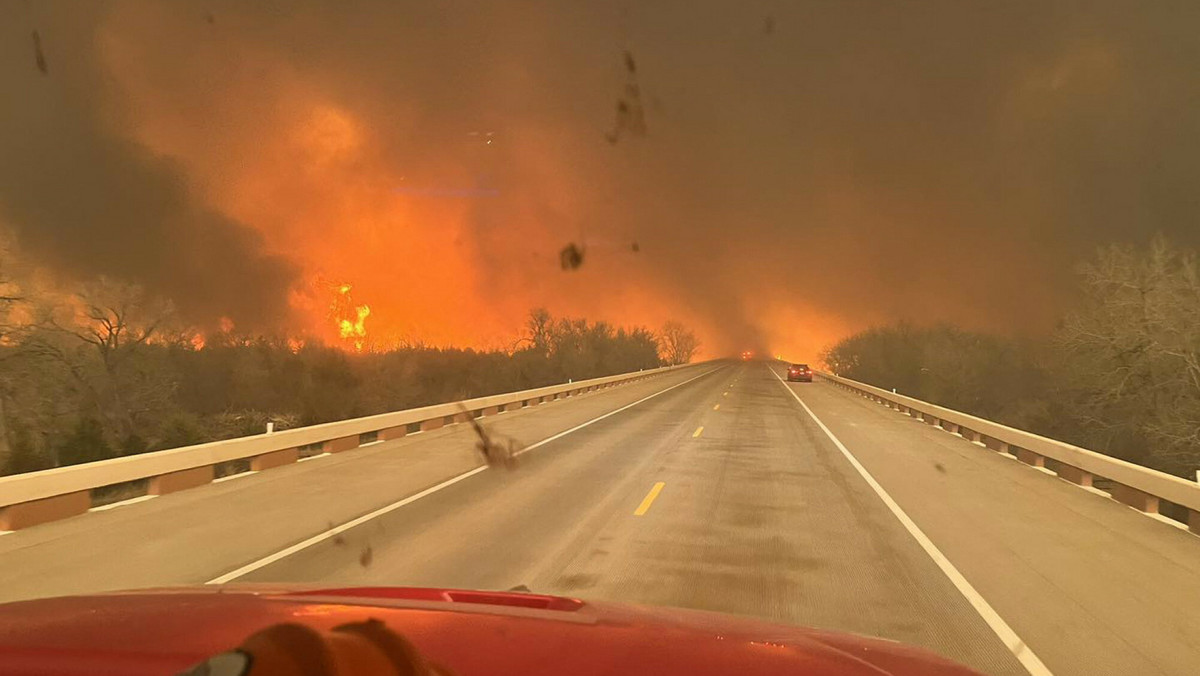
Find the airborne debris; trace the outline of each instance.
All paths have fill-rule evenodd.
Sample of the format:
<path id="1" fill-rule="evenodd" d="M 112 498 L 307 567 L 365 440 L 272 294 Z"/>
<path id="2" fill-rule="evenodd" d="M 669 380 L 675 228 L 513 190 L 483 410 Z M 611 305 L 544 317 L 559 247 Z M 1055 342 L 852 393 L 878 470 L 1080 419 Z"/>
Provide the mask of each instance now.
<path id="1" fill-rule="evenodd" d="M 640 89 L 636 80 L 636 66 L 632 54 L 626 50 L 624 58 L 627 75 L 627 80 L 624 90 L 624 95 L 617 100 L 616 107 L 616 118 L 613 130 L 605 135 L 610 144 L 616 144 L 624 132 L 640 137 L 646 135 L 646 128 L 644 110 L 641 98 Z"/>
<path id="2" fill-rule="evenodd" d="M 466 134 L 471 137 L 482 138 L 485 145 L 491 145 L 493 144 L 495 132 L 491 131 L 482 132 L 480 131 L 471 131 Z"/>
<path id="3" fill-rule="evenodd" d="M 332 541 L 335 546 L 345 546 L 345 539 L 342 533 L 336 533 L 333 538 Z M 333 522 L 327 522 L 328 524 L 327 530 L 333 530 L 334 526 Z"/>
<path id="4" fill-rule="evenodd" d="M 37 68 L 41 71 L 43 75 L 48 75 L 48 67 L 42 47 L 39 31 L 35 30 L 32 33 L 32 38 L 34 49 L 35 61 Z"/>
<path id="5" fill-rule="evenodd" d="M 565 247 L 560 252 L 560 264 L 563 270 L 572 270 L 577 269 L 583 264 L 585 252 L 584 248 L 572 242 Z"/>
<path id="6" fill-rule="evenodd" d="M 635 253 L 640 252 L 640 247 L 638 242 L 634 241 L 631 245 L 631 250 Z"/>
<path id="7" fill-rule="evenodd" d="M 205 18 L 206 22 L 211 25 L 215 23 L 215 19 L 214 15 L 210 12 L 205 12 Z"/>
<path id="8" fill-rule="evenodd" d="M 519 446 L 515 439 L 508 439 L 506 443 L 501 443 L 495 439 L 487 431 L 470 413 L 465 407 L 460 404 L 461 411 L 467 414 L 472 427 L 478 438 L 476 448 L 481 454 L 486 464 L 490 467 L 502 466 L 510 470 L 515 469 L 517 462 L 517 454 Z"/>
<path id="9" fill-rule="evenodd" d="M 360 566 L 364 568 L 370 567 L 373 561 L 373 550 L 370 544 L 368 543 L 361 552 L 359 559 Z"/>
<path id="10" fill-rule="evenodd" d="M 763 30 L 766 35 L 771 35 L 774 33 L 775 25 L 775 21 L 773 17 L 769 15 L 765 17 L 764 22 Z"/>
<path id="11" fill-rule="evenodd" d="M 935 463 L 934 465 L 935 469 L 941 473 L 946 473 L 946 470 L 944 466 L 940 463 Z"/>

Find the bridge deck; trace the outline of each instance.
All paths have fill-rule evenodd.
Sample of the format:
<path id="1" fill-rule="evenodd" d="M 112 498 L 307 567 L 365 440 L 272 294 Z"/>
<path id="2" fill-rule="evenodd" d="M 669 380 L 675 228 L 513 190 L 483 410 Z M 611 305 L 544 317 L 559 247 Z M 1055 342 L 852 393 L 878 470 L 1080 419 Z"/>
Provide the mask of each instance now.
<path id="1" fill-rule="evenodd" d="M 2 599 L 125 587 L 204 582 L 252 562 L 264 564 L 238 577 L 239 582 L 414 584 L 491 588 L 526 585 L 535 591 L 722 611 L 887 637 L 927 647 L 992 675 L 1028 672 L 789 390 L 801 398 L 1053 674 L 1194 674 L 1200 648 L 1200 538 L 824 383 L 784 385 L 761 363 L 728 366 L 684 383 L 701 372 L 681 373 L 494 418 L 496 429 L 528 442 L 546 438 L 656 393 L 661 394 L 534 449 L 513 472 L 485 470 L 274 561 L 261 561 L 290 545 L 474 468 L 471 432 L 463 425 L 1 536 Z"/>

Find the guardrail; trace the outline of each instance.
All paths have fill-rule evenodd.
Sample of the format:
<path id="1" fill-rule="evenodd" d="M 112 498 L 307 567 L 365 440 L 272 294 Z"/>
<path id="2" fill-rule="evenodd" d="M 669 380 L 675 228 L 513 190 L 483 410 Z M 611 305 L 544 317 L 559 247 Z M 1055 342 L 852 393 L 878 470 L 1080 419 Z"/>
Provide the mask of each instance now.
<path id="1" fill-rule="evenodd" d="M 1172 503 L 1186 510 L 1186 522 L 1191 532 L 1200 535 L 1200 484 L 1096 452 L 990 421 L 828 373 L 817 372 L 818 376 L 836 385 L 918 419 L 998 451 L 1011 454 L 1024 463 L 1052 471 L 1062 478 L 1080 486 L 1091 488 L 1094 477 L 1101 477 L 1114 483 L 1110 495 L 1117 500 L 1148 514 L 1159 514 L 1160 501 Z M 1054 460 L 1052 468 L 1046 468 L 1046 459 Z"/>
<path id="2" fill-rule="evenodd" d="M 217 465 L 234 461 L 249 461 L 252 472 L 297 462 L 301 449 L 319 446 L 322 452 L 335 453 L 351 450 L 366 442 L 393 440 L 418 431 L 427 431 L 480 416 L 488 416 L 612 386 L 638 381 L 685 367 L 666 367 L 466 400 L 293 429 L 15 475 L 0 477 L 0 530 L 14 530 L 86 512 L 92 508 L 94 489 L 148 479 L 147 495 L 161 495 L 213 482 Z"/>

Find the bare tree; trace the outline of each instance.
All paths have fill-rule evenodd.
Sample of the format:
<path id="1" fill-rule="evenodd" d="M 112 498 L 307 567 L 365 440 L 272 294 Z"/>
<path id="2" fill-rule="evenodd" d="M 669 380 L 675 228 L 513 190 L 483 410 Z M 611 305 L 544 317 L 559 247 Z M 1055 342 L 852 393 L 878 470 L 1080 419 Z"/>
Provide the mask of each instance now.
<path id="1" fill-rule="evenodd" d="M 526 322 L 526 338 L 539 353 L 545 354 L 549 351 L 553 329 L 554 320 L 550 313 L 544 308 L 537 308 L 531 311 Z"/>
<path id="2" fill-rule="evenodd" d="M 174 314 L 173 308 L 169 302 L 150 297 L 138 286 L 102 278 L 76 296 L 80 304 L 75 314 L 73 325 L 64 330 L 94 349 L 110 372 L 159 332 L 163 331 Z"/>
<path id="3" fill-rule="evenodd" d="M 66 380 L 64 369 L 45 360 L 41 354 L 29 348 L 32 339 L 45 329 L 36 322 L 40 309 L 61 296 L 42 284 L 27 261 L 14 253 L 13 243 L 6 232 L 0 230 L 0 472 L 31 471 L 53 466 L 56 460 L 49 444 L 62 438 L 61 432 L 69 423 L 76 407 L 75 389 Z"/>
<path id="4" fill-rule="evenodd" d="M 1195 253 L 1178 249 L 1162 238 L 1156 238 L 1146 251 L 1121 246 L 1101 250 L 1094 261 L 1082 268 L 1085 297 L 1083 307 L 1066 319 L 1056 338 L 1067 356 L 1069 373 L 1081 395 L 1079 411 L 1090 425 L 1117 435 L 1130 432 L 1142 434 L 1156 446 L 1146 454 L 1166 464 L 1194 464 L 1200 460 L 1200 281 Z"/>
<path id="5" fill-rule="evenodd" d="M 85 392 L 108 430 L 119 440 L 129 438 L 137 429 L 135 417 L 162 407 L 171 394 L 172 385 L 161 369 L 146 361 L 145 346 L 159 335 L 168 335 L 175 316 L 173 307 L 168 301 L 148 295 L 141 287 L 102 277 L 78 293 L 69 306 L 44 309 L 41 325 L 43 329 L 28 346 L 32 351 L 61 363 Z"/>
<path id="6" fill-rule="evenodd" d="M 684 364 L 690 362 L 700 345 L 693 331 L 685 327 L 682 323 L 675 321 L 668 321 L 664 325 L 658 337 L 660 354 L 666 363 L 672 365 Z"/>
<path id="7" fill-rule="evenodd" d="M 19 290 L 8 277 L 0 276 L 0 349 L 5 350 L 0 356 L 0 472 L 8 465 L 13 452 L 12 436 L 7 405 L 13 385 L 10 381 L 11 369 L 2 368 L 11 357 L 9 353 L 20 330 L 13 322 L 11 315 L 13 308 L 23 300 Z"/>

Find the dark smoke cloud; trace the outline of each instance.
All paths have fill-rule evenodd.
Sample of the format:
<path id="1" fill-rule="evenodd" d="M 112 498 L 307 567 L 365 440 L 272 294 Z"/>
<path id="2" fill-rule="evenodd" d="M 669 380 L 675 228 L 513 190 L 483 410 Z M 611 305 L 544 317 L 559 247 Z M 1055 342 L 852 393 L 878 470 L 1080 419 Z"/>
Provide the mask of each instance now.
<path id="1" fill-rule="evenodd" d="M 734 317 L 757 296 L 783 296 L 858 324 L 895 319 L 955 321 L 993 329 L 1036 331 L 1047 328 L 1069 298 L 1073 264 L 1102 242 L 1141 240 L 1158 231 L 1190 243 L 1200 242 L 1200 203 L 1190 186 L 1200 179 L 1200 6 L 1190 3 L 1087 2 L 1081 3 L 1020 3 L 894 3 L 777 3 L 772 40 L 756 39 L 756 23 L 742 10 L 700 6 L 682 15 L 661 6 L 634 9 L 636 46 L 645 89 L 661 96 L 666 110 L 650 128 L 672 128 L 656 147 L 662 175 L 672 175 L 662 202 L 682 206 L 667 234 L 695 244 L 700 254 L 670 260 L 672 276 L 737 288 L 740 303 L 722 305 Z"/>
<path id="2" fill-rule="evenodd" d="M 296 275 L 290 263 L 262 254 L 257 232 L 210 209 L 191 195 L 184 170 L 169 158 L 158 157 L 130 138 L 120 101 L 112 101 L 112 76 L 102 70 L 98 37 L 106 13 L 94 3 L 63 3 L 56 5 L 28 4 L 3 10 L 0 33 L 0 85 L 6 96 L 0 111 L 0 221 L 15 229 L 20 250 L 82 281 L 101 274 L 134 281 L 175 300 L 186 318 L 204 324 L 226 315 L 239 325 L 260 328 L 278 326 L 288 312 L 286 294 Z"/>
<path id="3" fill-rule="evenodd" d="M 383 161 L 419 184 L 420 200 L 447 194 L 464 201 L 483 300 L 517 298 L 512 307 L 549 303 L 602 314 L 623 308 L 630 289 L 644 289 L 702 327 L 712 352 L 781 344 L 810 352 L 840 332 L 898 318 L 1018 332 L 1045 331 L 1071 300 L 1074 264 L 1106 241 L 1141 241 L 1160 231 L 1186 244 L 1200 244 L 1200 5 L 1193 2 L 846 2 L 822 2 L 538 3 L 232 3 L 119 5 L 120 21 L 102 22 L 137 52 L 172 113 L 213 123 L 215 150 L 198 150 L 180 160 L 218 168 L 226 130 L 269 135 L 283 71 L 364 121 Z M 288 281 L 287 271 L 258 256 L 254 238 L 189 198 L 183 170 L 137 149 L 123 117 L 97 112 L 106 74 L 88 69 L 94 44 L 88 18 L 64 45 L 61 23 L 78 8 L 62 4 L 47 24 L 30 20 L 4 40 L 3 82 L 30 95 L 4 115 L 0 138 L 22 151 L 0 158 L 1 198 L 28 238 L 73 267 L 129 267 L 167 286 L 178 268 L 209 284 L 205 255 L 168 254 L 180 241 L 210 232 L 210 250 L 235 252 L 222 269 L 265 271 L 257 281 L 238 272 L 230 286 L 276 296 Z M 645 131 L 610 142 L 616 109 L 629 111 L 627 52 L 636 66 L 638 105 Z M 588 252 L 579 270 L 561 272 L 558 253 L 573 242 Z M 50 75 L 38 72 L 28 39 L 40 29 Z M 466 133 L 495 132 L 486 160 Z M 250 299 L 203 293 L 215 311 Z M 138 233 L 133 249 L 120 248 L 106 232 Z M 228 87 L 214 74 L 239 74 Z"/>

